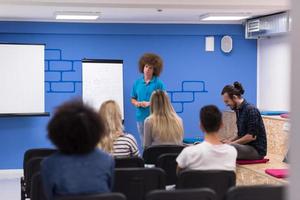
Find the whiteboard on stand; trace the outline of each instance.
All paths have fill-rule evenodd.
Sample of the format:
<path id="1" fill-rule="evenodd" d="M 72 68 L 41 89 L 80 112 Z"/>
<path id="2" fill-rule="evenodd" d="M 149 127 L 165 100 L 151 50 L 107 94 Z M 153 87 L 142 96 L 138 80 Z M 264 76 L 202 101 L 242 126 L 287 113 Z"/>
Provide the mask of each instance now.
<path id="1" fill-rule="evenodd" d="M 94 108 L 98 111 L 102 103 L 108 100 L 115 100 L 119 104 L 122 114 L 122 119 L 124 119 L 124 112 L 123 81 L 123 60 L 114 60 L 92 59 L 83 59 L 82 62 L 82 97 L 84 102 L 88 104 Z"/>

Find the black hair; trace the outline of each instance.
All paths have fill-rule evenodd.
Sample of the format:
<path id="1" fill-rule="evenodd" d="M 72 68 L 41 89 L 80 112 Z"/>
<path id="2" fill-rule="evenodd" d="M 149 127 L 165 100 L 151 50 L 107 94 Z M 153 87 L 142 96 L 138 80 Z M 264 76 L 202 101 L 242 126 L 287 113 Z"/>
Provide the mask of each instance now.
<path id="1" fill-rule="evenodd" d="M 227 95 L 232 99 L 234 95 L 238 96 L 239 98 L 243 95 L 245 91 L 244 90 L 242 84 L 236 81 L 236 82 L 233 83 L 233 85 L 226 85 L 223 89 L 221 93 L 221 95 L 224 95 L 225 93 L 229 94 Z"/>
<path id="2" fill-rule="evenodd" d="M 203 107 L 202 107 L 200 111 L 200 121 L 203 128 L 207 133 L 213 132 L 217 132 L 220 128 L 222 123 L 222 114 L 216 105 L 208 105 Z"/>
<path id="3" fill-rule="evenodd" d="M 105 127 L 103 122 L 101 118 L 94 109 L 86 105 L 80 100 L 73 100 L 63 104 L 57 108 L 53 117 L 48 124 L 47 128 L 48 132 L 48 137 L 52 142 L 62 153 L 67 154 L 83 154 L 91 152 L 96 146 L 105 133 Z"/>

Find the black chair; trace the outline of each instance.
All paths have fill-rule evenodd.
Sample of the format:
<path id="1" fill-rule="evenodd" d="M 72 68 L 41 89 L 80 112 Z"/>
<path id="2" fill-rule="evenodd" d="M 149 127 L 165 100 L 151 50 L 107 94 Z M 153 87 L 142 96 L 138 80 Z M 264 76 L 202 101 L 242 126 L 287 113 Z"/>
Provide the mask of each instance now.
<path id="1" fill-rule="evenodd" d="M 125 194 L 128 200 L 144 200 L 147 193 L 152 190 L 159 189 L 165 189 L 165 174 L 163 170 L 159 168 L 115 168 L 115 178 L 114 183 L 113 192 L 119 192 Z"/>
<path id="2" fill-rule="evenodd" d="M 159 156 L 156 162 L 155 166 L 161 168 L 165 171 L 166 175 L 166 185 L 171 185 L 176 184 L 177 178 L 176 170 L 177 166 L 177 164 L 176 159 L 179 154 L 175 153 L 167 153 Z"/>
<path id="3" fill-rule="evenodd" d="M 104 193 L 102 194 L 82 195 L 74 195 L 62 196 L 54 199 L 59 200 L 126 200 L 126 198 L 123 194 L 119 193 Z M 43 188 L 42 180 L 41 177 L 40 172 L 38 172 L 34 174 L 32 178 L 32 183 L 31 187 L 32 189 L 31 193 L 30 200 L 46 200 L 46 197 Z"/>
<path id="4" fill-rule="evenodd" d="M 146 200 L 216 200 L 216 194 L 212 189 L 206 188 L 200 188 L 198 189 L 181 189 L 168 191 L 164 190 L 155 190 L 151 192 L 148 193 L 146 197 Z"/>
<path id="5" fill-rule="evenodd" d="M 36 149 L 31 149 L 27 150 L 24 154 L 23 163 L 23 168 L 25 171 L 26 164 L 31 158 L 36 157 L 46 157 L 58 151 L 56 150 L 58 149 L 44 148 L 34 148 Z"/>
<path id="6" fill-rule="evenodd" d="M 115 160 L 115 168 L 143 168 L 144 166 L 144 160 L 142 158 L 138 157 L 126 157 L 122 158 L 120 157 L 116 157 Z"/>
<path id="7" fill-rule="evenodd" d="M 126 198 L 123 194 L 119 193 L 104 193 L 104 194 L 86 195 L 76 195 L 60 197 L 55 200 L 126 200 Z"/>
<path id="8" fill-rule="evenodd" d="M 22 194 L 26 197 L 24 198 L 30 197 L 31 192 L 31 188 L 32 178 L 37 172 L 40 172 L 40 165 L 44 157 L 35 157 L 31 159 L 26 163 L 26 168 L 24 176 L 24 184 L 22 188 L 21 189 L 21 194 Z"/>
<path id="9" fill-rule="evenodd" d="M 226 195 L 226 200 L 276 200 L 285 200 L 285 187 L 281 185 L 282 186 L 268 185 L 256 185 L 252 186 L 244 186 L 234 187 L 230 188 Z"/>
<path id="10" fill-rule="evenodd" d="M 30 200 L 46 200 L 46 197 L 44 193 L 42 180 L 40 172 L 35 173 L 32 177 L 31 185 Z"/>
<path id="11" fill-rule="evenodd" d="M 236 184 L 236 176 L 234 171 L 212 170 L 187 170 L 180 173 L 179 172 L 176 188 L 180 189 L 189 188 L 198 188 L 205 187 L 213 189 L 216 192 L 217 196 L 217 200 L 222 200 L 226 194 L 227 190 Z"/>
<path id="12" fill-rule="evenodd" d="M 26 194 L 26 185 L 25 181 L 27 172 L 27 168 L 26 166 L 30 159 L 37 157 L 46 157 L 52 154 L 57 151 L 56 149 L 46 148 L 34 148 L 36 149 L 31 149 L 27 150 L 24 154 L 23 161 L 23 171 L 24 177 L 21 177 L 20 181 L 21 189 L 21 199 L 24 200 L 25 200 L 25 198 L 29 197 L 29 194 Z"/>
<path id="13" fill-rule="evenodd" d="M 143 153 L 143 158 L 145 163 L 148 164 L 155 164 L 159 156 L 163 154 L 170 153 L 176 153 L 178 154 L 183 150 L 184 146 L 180 145 L 154 145 L 145 149 Z"/>

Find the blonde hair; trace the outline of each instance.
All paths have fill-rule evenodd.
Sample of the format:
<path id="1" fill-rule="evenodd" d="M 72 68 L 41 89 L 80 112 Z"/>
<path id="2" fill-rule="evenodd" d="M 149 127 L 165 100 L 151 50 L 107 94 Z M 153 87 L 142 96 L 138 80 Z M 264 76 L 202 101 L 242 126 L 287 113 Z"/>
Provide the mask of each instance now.
<path id="1" fill-rule="evenodd" d="M 150 108 L 151 114 L 149 117 L 149 119 L 152 125 L 152 134 L 153 134 L 157 135 L 161 142 L 167 142 L 181 143 L 183 138 L 183 125 L 181 120 L 174 110 L 171 104 L 167 95 L 164 91 L 158 90 L 157 90 L 152 93 L 150 101 Z"/>
<path id="2" fill-rule="evenodd" d="M 123 129 L 121 111 L 119 105 L 113 100 L 110 100 L 103 102 L 99 110 L 99 114 L 105 123 L 106 135 L 100 142 L 98 145 L 101 149 L 109 153 L 113 153 L 113 141 L 117 138 L 123 133 Z"/>

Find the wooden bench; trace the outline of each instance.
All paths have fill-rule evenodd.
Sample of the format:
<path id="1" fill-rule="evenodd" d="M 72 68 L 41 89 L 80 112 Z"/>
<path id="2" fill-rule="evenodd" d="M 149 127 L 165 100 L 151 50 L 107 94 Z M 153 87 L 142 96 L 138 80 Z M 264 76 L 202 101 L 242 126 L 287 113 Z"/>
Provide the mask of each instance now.
<path id="1" fill-rule="evenodd" d="M 271 160 L 266 163 L 259 164 L 243 165 L 237 165 L 236 173 L 237 177 L 237 185 L 247 185 L 270 184 L 287 184 L 288 182 L 286 179 L 276 178 L 265 173 L 265 169 L 271 168 L 286 169 L 288 168 L 288 164 L 282 162 L 283 158 L 287 151 L 288 141 L 288 131 L 284 128 L 287 121 L 289 120 L 278 117 L 263 116 L 263 120 L 265 125 L 267 137 L 267 149 L 268 155 L 265 157 Z M 224 126 L 220 132 L 221 138 L 229 138 L 234 136 L 237 132 L 236 127 L 236 118 L 234 112 L 223 112 L 223 120 Z"/>

